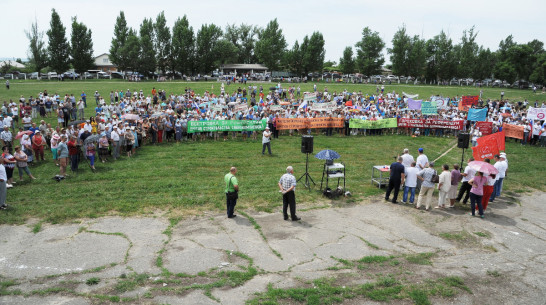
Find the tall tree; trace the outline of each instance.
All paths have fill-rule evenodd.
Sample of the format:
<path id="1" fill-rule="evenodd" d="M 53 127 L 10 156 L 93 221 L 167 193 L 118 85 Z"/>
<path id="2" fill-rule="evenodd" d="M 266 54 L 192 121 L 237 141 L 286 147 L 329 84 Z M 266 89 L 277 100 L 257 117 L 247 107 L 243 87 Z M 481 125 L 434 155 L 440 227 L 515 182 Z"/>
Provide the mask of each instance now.
<path id="1" fill-rule="evenodd" d="M 426 62 L 426 43 L 424 39 L 422 39 L 417 35 L 413 36 L 410 41 L 410 46 L 411 46 L 408 58 L 407 73 L 408 76 L 421 77 L 424 73 Z"/>
<path id="2" fill-rule="evenodd" d="M 441 80 L 448 80 L 454 76 L 456 67 L 455 62 L 455 56 L 454 56 L 452 40 L 448 38 L 443 30 L 437 35 L 430 39 L 426 42 L 427 58 L 426 77 L 430 80 L 440 81 Z"/>
<path id="3" fill-rule="evenodd" d="M 467 77 L 471 76 L 474 66 L 475 66 L 479 51 L 479 46 L 475 41 L 478 33 L 474 31 L 476 30 L 474 26 L 468 30 L 464 30 L 461 39 L 457 52 L 456 57 L 458 58 L 457 69 L 457 77 Z"/>
<path id="4" fill-rule="evenodd" d="M 287 44 L 284 36 L 280 28 L 276 18 L 269 22 L 265 29 L 261 30 L 258 35 L 258 40 L 256 43 L 255 52 L 257 59 L 271 70 L 277 70 L 279 66 L 280 62 L 284 55 Z"/>
<path id="5" fill-rule="evenodd" d="M 145 18 L 144 19 L 140 26 L 139 36 L 140 44 L 140 51 L 139 66 L 140 72 L 146 75 L 150 76 L 156 69 L 156 62 L 154 46 L 154 29 L 153 20 Z"/>
<path id="6" fill-rule="evenodd" d="M 382 54 L 383 48 L 385 47 L 385 43 L 383 41 L 380 37 L 378 32 L 373 32 L 367 27 L 365 27 L 362 32 L 362 39 L 356 43 L 357 56 L 356 54 L 356 64 L 359 70 L 363 73 L 369 76 L 380 73 L 381 72 L 381 68 L 385 60 Z"/>
<path id="7" fill-rule="evenodd" d="M 114 29 L 114 36 L 112 39 L 110 48 L 109 53 L 110 51 L 109 57 L 111 62 L 115 65 L 117 65 L 118 70 L 122 71 L 126 70 L 129 63 L 127 59 L 123 56 L 121 51 L 125 46 L 126 41 L 129 33 L 129 29 L 125 18 L 124 12 L 120 10 L 120 15 L 116 19 L 116 23 Z"/>
<path id="8" fill-rule="evenodd" d="M 301 48 L 298 41 L 296 40 L 292 48 L 285 53 L 282 65 L 284 69 L 285 69 L 299 76 L 303 74 L 303 56 Z"/>
<path id="9" fill-rule="evenodd" d="M 259 31 L 259 30 L 256 26 L 248 25 L 243 23 L 239 26 L 235 25 L 227 25 L 224 34 L 224 38 L 231 42 L 231 43 L 237 47 L 238 51 L 237 58 L 234 60 L 240 63 L 254 63 L 256 59 L 254 54 L 254 50 L 256 41 L 256 37 Z"/>
<path id="10" fill-rule="evenodd" d="M 193 66 L 195 54 L 194 55 L 195 47 L 195 40 L 193 28 L 189 25 L 190 24 L 185 14 L 181 19 L 179 17 L 175 22 L 173 29 L 172 45 L 173 61 L 175 66 L 175 70 L 185 75 L 191 74 L 193 71 Z"/>
<path id="11" fill-rule="evenodd" d="M 223 65 L 224 64 L 236 62 L 238 58 L 239 54 L 239 49 L 230 41 L 226 39 L 220 39 L 215 47 L 214 53 L 217 54 L 215 66 Z"/>
<path id="12" fill-rule="evenodd" d="M 28 32 L 24 31 L 26 36 L 29 41 L 29 57 L 31 66 L 40 74 L 40 71 L 47 66 L 48 63 L 47 52 L 43 38 L 44 33 L 39 31 L 38 26 L 36 18 L 33 24 L 32 22 L 31 28 Z"/>
<path id="13" fill-rule="evenodd" d="M 405 24 L 397 30 L 392 39 L 392 48 L 387 49 L 390 56 L 390 60 L 392 64 L 392 71 L 394 75 L 410 75 L 409 70 L 409 60 L 411 49 L 411 37 L 407 34 Z"/>
<path id="14" fill-rule="evenodd" d="M 124 46 L 121 50 L 122 56 L 127 59 L 127 69 L 134 71 L 138 71 L 140 68 L 139 63 L 140 65 L 140 58 L 141 54 L 140 49 L 140 40 L 137 35 L 136 31 L 130 28 L 128 32 L 127 38 Z"/>
<path id="15" fill-rule="evenodd" d="M 477 80 L 481 80 L 486 79 L 492 77 L 494 68 L 496 63 L 496 58 L 495 53 L 491 52 L 489 48 L 485 49 L 481 46 L 479 50 L 477 56 L 475 65 L 473 67 L 472 77 Z"/>
<path id="16" fill-rule="evenodd" d="M 355 70 L 355 61 L 353 55 L 353 51 L 351 46 L 347 46 L 343 51 L 343 55 L 340 59 L 339 66 L 343 74 L 350 74 L 354 72 Z"/>
<path id="17" fill-rule="evenodd" d="M 197 33 L 196 38 L 196 61 L 198 64 L 198 70 L 203 73 L 208 73 L 214 70 L 215 66 L 215 62 L 217 58 L 219 49 L 217 45 L 222 35 L 222 30 L 217 26 L 213 24 L 203 24 Z"/>
<path id="18" fill-rule="evenodd" d="M 72 20 L 71 45 L 71 53 L 72 61 L 74 68 L 76 72 L 81 73 L 93 68 L 94 64 L 93 51 L 92 32 L 84 24 L 77 21 L 77 17 L 73 17 Z"/>
<path id="19" fill-rule="evenodd" d="M 166 24 L 166 20 L 163 10 L 157 17 L 154 25 L 155 35 L 155 40 L 154 45 L 156 54 L 158 70 L 162 72 L 166 71 L 167 67 L 170 67 L 171 63 L 171 34 L 169 29 Z"/>
<path id="20" fill-rule="evenodd" d="M 305 50 L 303 63 L 304 67 L 304 74 L 308 75 L 308 72 L 322 72 L 324 62 L 325 54 L 324 44 L 325 44 L 323 36 L 320 32 L 314 32 L 309 39 Z"/>
<path id="21" fill-rule="evenodd" d="M 59 73 L 62 73 L 68 69 L 70 65 L 69 60 L 70 48 L 66 36 L 66 30 L 64 26 L 61 21 L 59 16 L 55 9 L 52 9 L 51 19 L 50 24 L 50 28 L 47 32 L 49 39 L 48 47 L 49 65 L 53 70 Z"/>

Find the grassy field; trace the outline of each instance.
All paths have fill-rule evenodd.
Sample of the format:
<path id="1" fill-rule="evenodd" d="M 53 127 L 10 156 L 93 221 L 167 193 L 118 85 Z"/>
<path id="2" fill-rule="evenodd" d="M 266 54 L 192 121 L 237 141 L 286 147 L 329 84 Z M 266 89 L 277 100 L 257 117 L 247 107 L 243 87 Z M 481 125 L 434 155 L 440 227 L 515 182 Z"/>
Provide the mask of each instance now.
<path id="1" fill-rule="evenodd" d="M 1 213 L 0 224 L 22 223 L 33 217 L 51 223 L 66 222 L 74 219 L 114 214 L 127 215 L 145 215 L 153 213 L 163 213 L 170 217 L 197 214 L 207 211 L 224 212 L 223 176 L 231 166 L 237 166 L 241 190 L 237 208 L 271 212 L 278 211 L 283 202 L 276 184 L 288 164 L 294 166 L 296 177 L 301 176 L 305 169 L 305 155 L 300 152 L 301 137 L 282 136 L 272 142 L 273 156 L 261 156 L 261 138 L 255 141 L 238 139 L 225 142 L 204 141 L 175 144 L 169 143 L 141 148 L 135 157 L 129 159 L 124 157 L 115 162 L 97 163 L 97 173 L 92 173 L 86 163 L 81 163 L 79 172 L 59 183 L 51 178 L 59 171 L 51 160 L 51 154 L 47 152 L 47 162 L 33 166 L 31 170 L 38 179 L 31 182 L 27 177 L 8 192 L 7 203 L 12 207 Z M 338 136 L 330 137 L 317 135 L 314 142 L 315 152 L 328 148 L 338 151 L 347 168 L 347 188 L 352 194 L 351 198 L 337 200 L 336 205 L 360 201 L 385 192 L 370 184 L 372 165 L 390 164 L 395 156 L 407 147 L 415 157 L 418 147 L 424 147 L 429 159 L 435 159 L 456 143 L 455 138 L 411 137 L 394 135 L 370 137 L 359 136 L 343 137 Z M 175 92 L 183 91 L 187 85 L 199 92 L 211 88 L 213 83 L 158 83 L 92 82 L 77 82 L 14 82 L 11 90 L 1 90 L 1 100 L 16 99 L 22 94 L 27 97 L 45 89 L 52 92 L 79 94 L 84 89 L 90 96 L 96 90 L 107 92 L 113 89 L 142 88 L 148 92 L 153 86 Z M 544 149 L 519 145 L 511 140 L 506 145 L 510 167 L 505 184 L 507 191 L 522 192 L 546 189 L 543 174 L 545 168 Z M 296 200 L 309 208 L 322 206 L 331 202 L 324 199 L 319 191 L 323 162 L 312 157 L 309 161 L 310 174 L 318 185 L 308 191 L 300 183 Z M 473 88 L 405 87 L 391 86 L 394 90 L 425 95 L 436 93 L 447 95 L 476 94 Z M 461 162 L 461 150 L 455 148 L 439 159 L 437 164 Z M 346 87 L 351 90 L 374 90 L 375 86 L 336 85 L 327 85 L 332 90 L 341 90 Z M 532 95 L 532 91 L 506 90 L 506 95 L 510 98 L 524 94 Z M 486 88 L 487 94 L 496 95 L 499 90 Z M 312 87 L 302 84 L 302 90 Z M 214 88 L 219 90 L 219 85 L 214 82 Z M 465 158 L 471 155 L 467 150 Z M 92 111 L 89 106 L 87 115 Z"/>

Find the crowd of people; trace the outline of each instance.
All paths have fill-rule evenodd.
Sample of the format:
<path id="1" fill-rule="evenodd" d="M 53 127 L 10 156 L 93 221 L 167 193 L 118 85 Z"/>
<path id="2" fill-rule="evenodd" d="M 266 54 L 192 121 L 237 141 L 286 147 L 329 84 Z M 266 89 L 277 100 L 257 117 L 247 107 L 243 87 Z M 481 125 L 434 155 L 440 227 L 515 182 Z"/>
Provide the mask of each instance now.
<path id="1" fill-rule="evenodd" d="M 8 176 L 6 188 L 13 187 L 12 171 L 16 166 L 21 180 L 25 173 L 34 180 L 28 164 L 45 162 L 44 151 L 50 148 L 55 164 L 60 168 L 58 178 L 64 179 L 68 165 L 72 171 L 76 171 L 82 158 L 88 159 L 90 167 L 95 169 L 95 161 L 108 162 L 124 155 L 130 158 L 140 146 L 165 142 L 202 141 L 209 139 L 228 141 L 237 138 L 257 140 L 258 131 L 225 131 L 188 133 L 188 125 L 193 121 L 226 120 L 265 120 L 271 133 L 264 142 L 282 135 L 287 135 L 312 133 L 312 129 L 284 130 L 277 129 L 278 120 L 284 118 L 314 118 L 327 117 L 344 118 L 344 128 L 315 129 L 316 134 L 323 132 L 328 136 L 334 132 L 344 136 L 364 135 L 403 134 L 414 136 L 456 136 L 460 130 L 447 129 L 413 128 L 349 129 L 350 118 L 374 121 L 390 118 L 435 118 L 452 121 L 464 121 L 463 131 L 472 133 L 472 143 L 482 134 L 471 121 L 466 120 L 466 112 L 459 111 L 457 105 L 461 97 L 439 97 L 449 101 L 433 116 L 425 116 L 418 110 L 409 109 L 406 94 L 393 91 L 389 93 L 384 86 L 376 88 L 376 92 L 366 93 L 346 90 L 333 92 L 326 86 L 320 91 L 316 84 L 311 91 L 314 97 L 313 103 L 304 103 L 304 96 L 309 93 L 302 91 L 299 85 L 283 84 L 265 88 L 261 85 L 231 84 L 220 83 L 220 93 L 214 93 L 214 86 L 208 91 L 197 93 L 187 86 L 181 93 L 171 93 L 153 88 L 149 93 L 142 90 L 113 90 L 109 92 L 94 92 L 91 99 L 84 90 L 79 95 L 51 93 L 45 90 L 27 98 L 21 96 L 18 101 L 5 101 L 0 109 L 0 137 L 3 147 L 3 162 Z M 545 102 L 510 101 L 503 98 L 495 100 L 480 99 L 477 107 L 488 107 L 487 120 L 493 123 L 492 132 L 496 132 L 506 123 L 524 126 L 527 137 L 520 142 L 526 144 L 546 146 L 546 129 L 543 121 L 530 122 L 526 116 L 527 106 L 546 107 Z M 313 110 L 313 106 L 322 103 L 335 103 L 335 107 L 327 110 Z M 89 108 L 93 108 L 93 114 L 86 119 L 85 113 L 89 114 Z M 57 123 L 46 123 L 54 117 Z"/>
<path id="2" fill-rule="evenodd" d="M 423 148 L 419 148 L 417 160 L 410 154 L 409 149 L 405 149 L 402 155 L 398 156 L 397 161 L 390 165 L 390 174 L 389 183 L 384 200 L 397 204 L 400 188 L 403 187 L 403 196 L 402 203 L 414 205 L 417 210 L 424 205 L 427 212 L 431 209 L 434 190 L 438 190 L 438 202 L 434 209 L 454 208 L 457 201 L 467 205 L 470 198 L 471 210 L 471 215 L 475 217 L 475 211 L 478 211 L 480 217 L 484 219 L 484 211 L 488 208 L 488 203 L 492 202 L 501 195 L 503 184 L 508 168 L 507 156 L 504 152 L 494 156 L 494 166 L 498 173 L 491 174 L 476 170 L 470 163 L 475 159 L 469 157 L 467 166 L 461 171 L 458 164 L 452 164 L 452 171 L 449 164 L 443 164 L 440 169 L 436 170 L 435 162 L 428 159 Z M 419 193 L 416 203 L 415 199 L 416 189 Z M 491 159 L 485 159 L 483 162 L 490 163 Z M 394 196 L 390 199 L 391 192 Z"/>

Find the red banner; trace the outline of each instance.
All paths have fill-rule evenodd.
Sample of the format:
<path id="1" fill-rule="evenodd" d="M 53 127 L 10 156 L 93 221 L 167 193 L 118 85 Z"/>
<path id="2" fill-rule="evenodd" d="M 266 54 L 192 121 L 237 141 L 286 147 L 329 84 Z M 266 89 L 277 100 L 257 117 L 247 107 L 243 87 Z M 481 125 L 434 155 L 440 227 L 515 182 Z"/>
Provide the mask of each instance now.
<path id="1" fill-rule="evenodd" d="M 505 133 L 506 137 L 509 137 L 519 139 L 523 139 L 524 135 L 524 126 L 520 126 L 508 124 L 503 124 L 503 130 Z"/>
<path id="2" fill-rule="evenodd" d="M 481 137 L 477 139 L 478 146 L 482 145 L 484 143 L 488 143 L 492 137 L 493 138 L 494 138 L 497 144 L 498 151 L 505 151 L 505 134 L 503 130 L 502 132 L 498 132 L 490 135 Z"/>
<path id="3" fill-rule="evenodd" d="M 452 121 L 447 120 L 431 119 L 412 119 L 402 118 L 398 120 L 398 128 L 421 128 L 446 129 L 461 130 L 463 129 L 464 121 L 460 120 Z"/>
<path id="4" fill-rule="evenodd" d="M 474 147 L 472 147 L 474 159 L 478 161 L 482 161 L 487 158 L 488 159 L 492 160 L 495 155 L 499 154 L 499 151 L 496 137 L 487 137 L 486 139 L 481 141 L 481 142 L 478 146 Z"/>
<path id="5" fill-rule="evenodd" d="M 481 122 L 476 122 L 476 127 L 479 128 L 479 129 L 483 136 L 492 134 L 492 122 L 487 122 L 479 121 Z"/>
<path id="6" fill-rule="evenodd" d="M 320 118 L 277 118 L 277 125 L 276 129 L 280 130 L 295 129 L 320 128 L 344 128 L 344 118 L 339 118 L 324 117 Z"/>
<path id="7" fill-rule="evenodd" d="M 477 105 L 479 100 L 479 96 L 462 96 L 461 100 L 459 102 L 458 109 L 461 111 L 468 111 L 469 107 L 470 109 L 472 105 Z"/>

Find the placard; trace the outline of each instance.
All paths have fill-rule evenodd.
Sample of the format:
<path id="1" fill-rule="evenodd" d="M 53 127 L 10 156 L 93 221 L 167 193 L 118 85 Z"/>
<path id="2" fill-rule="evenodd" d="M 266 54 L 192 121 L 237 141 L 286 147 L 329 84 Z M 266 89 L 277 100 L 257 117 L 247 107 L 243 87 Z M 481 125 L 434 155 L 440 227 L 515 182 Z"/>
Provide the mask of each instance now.
<path id="1" fill-rule="evenodd" d="M 376 121 L 357 119 L 350 119 L 349 124 L 349 128 L 370 129 L 395 128 L 398 127 L 397 120 L 396 118 L 389 118 L 385 119 L 377 120 Z"/>
<path id="2" fill-rule="evenodd" d="M 267 119 L 258 120 L 220 120 L 198 121 L 189 121 L 187 131 L 188 133 L 203 132 L 228 131 L 245 131 L 264 130 L 267 124 Z"/>
<path id="3" fill-rule="evenodd" d="M 464 121 L 460 120 L 453 121 L 434 119 L 417 119 L 399 118 L 398 121 L 398 127 L 403 128 L 431 128 L 438 129 L 436 128 L 444 129 L 463 130 Z"/>
<path id="4" fill-rule="evenodd" d="M 527 118 L 529 119 L 536 120 L 546 120 L 546 108 L 539 108 L 529 107 L 527 114 Z"/>
<path id="5" fill-rule="evenodd" d="M 276 121 L 278 130 L 295 129 L 320 128 L 344 128 L 344 118 L 321 117 L 323 118 L 278 118 Z"/>
<path id="6" fill-rule="evenodd" d="M 336 109 L 337 107 L 337 103 L 333 101 L 334 102 L 320 103 L 315 102 L 311 104 L 310 104 L 309 108 L 314 111 L 332 111 Z"/>
<path id="7" fill-rule="evenodd" d="M 479 129 L 483 136 L 489 135 L 492 134 L 492 122 L 485 122 L 481 121 L 476 123 L 476 127 L 479 128 Z"/>
<path id="8" fill-rule="evenodd" d="M 421 104 L 421 114 L 424 115 L 437 115 L 437 102 L 435 101 L 427 102 L 429 101 L 423 101 Z"/>
<path id="9" fill-rule="evenodd" d="M 523 139 L 524 135 L 524 126 L 520 126 L 508 124 L 503 124 L 503 131 L 505 132 L 505 136 L 507 137 L 519 139 Z"/>
<path id="10" fill-rule="evenodd" d="M 461 111 L 466 111 L 474 105 L 477 105 L 479 101 L 479 96 L 462 96 L 461 100 L 459 102 L 458 109 Z"/>

